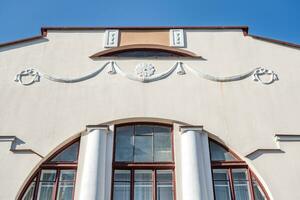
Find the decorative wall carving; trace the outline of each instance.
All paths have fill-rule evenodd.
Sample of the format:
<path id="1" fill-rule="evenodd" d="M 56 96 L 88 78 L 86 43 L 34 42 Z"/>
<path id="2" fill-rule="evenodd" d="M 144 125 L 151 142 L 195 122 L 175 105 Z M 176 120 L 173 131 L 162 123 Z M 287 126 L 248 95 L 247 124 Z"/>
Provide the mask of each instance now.
<path id="1" fill-rule="evenodd" d="M 108 48 L 111 47 L 117 47 L 119 42 L 118 39 L 119 41 L 119 31 L 117 30 L 106 30 L 105 32 L 104 43 L 104 47 Z"/>
<path id="2" fill-rule="evenodd" d="M 84 81 L 94 77 L 106 69 L 108 74 L 118 74 L 131 80 L 145 83 L 150 82 L 161 80 L 166 78 L 175 72 L 178 75 L 186 75 L 187 71 L 193 74 L 198 77 L 208 80 L 216 82 L 229 82 L 242 80 L 247 78 L 253 75 L 253 80 L 267 85 L 272 83 L 278 80 L 278 76 L 274 71 L 259 67 L 242 74 L 226 77 L 219 77 L 207 74 L 194 69 L 187 65 L 182 62 L 177 62 L 171 67 L 165 71 L 160 73 L 155 74 L 156 68 L 151 64 L 143 63 L 136 66 L 135 73 L 137 74 L 128 73 L 124 72 L 117 64 L 115 61 L 109 61 L 101 67 L 95 71 L 77 78 L 71 78 L 71 79 L 55 77 L 42 72 L 31 68 L 22 71 L 16 75 L 15 81 L 23 85 L 30 85 L 34 83 L 39 81 L 41 77 L 42 77 L 55 82 L 68 83 L 72 83 Z M 263 79 L 261 77 L 263 76 L 268 76 Z M 26 76 L 27 81 L 23 80 Z"/>
<path id="3" fill-rule="evenodd" d="M 15 80 L 16 82 L 20 82 L 23 85 L 30 85 L 36 82 L 39 82 L 40 78 L 40 74 L 34 69 L 30 68 L 25 70 L 24 70 L 20 72 L 20 73 L 16 75 Z"/>
<path id="4" fill-rule="evenodd" d="M 140 63 L 142 64 L 138 64 L 135 69 L 137 75 L 142 78 L 146 77 L 150 77 L 154 74 L 156 70 L 154 66 L 152 64 Z"/>
<path id="5" fill-rule="evenodd" d="M 270 84 L 274 82 L 275 81 L 279 80 L 277 75 L 274 71 L 263 68 L 260 68 L 256 70 L 253 75 L 253 79 L 254 81 L 258 81 L 264 84 Z M 262 76 L 267 76 L 267 79 L 261 79 Z"/>
<path id="6" fill-rule="evenodd" d="M 170 46 L 177 47 L 183 47 L 185 46 L 185 42 L 184 33 L 183 29 L 170 29 Z"/>

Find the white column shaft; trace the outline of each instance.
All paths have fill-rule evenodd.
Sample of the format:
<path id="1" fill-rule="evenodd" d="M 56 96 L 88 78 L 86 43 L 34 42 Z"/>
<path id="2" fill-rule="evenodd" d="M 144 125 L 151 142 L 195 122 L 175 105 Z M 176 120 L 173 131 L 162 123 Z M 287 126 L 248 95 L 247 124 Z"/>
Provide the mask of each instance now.
<path id="1" fill-rule="evenodd" d="M 182 173 L 182 194 L 183 200 L 213 200 L 213 191 L 211 171 L 210 158 L 209 151 L 208 138 L 207 134 L 199 130 L 195 130 L 192 129 L 188 130 L 184 130 L 181 136 L 181 167 Z"/>
<path id="2" fill-rule="evenodd" d="M 105 200 L 105 187 L 106 183 L 105 179 L 106 155 L 107 129 L 103 128 L 96 128 L 90 130 L 85 137 L 85 145 L 83 145 L 83 149 L 79 150 L 85 155 L 79 155 L 83 157 L 80 164 L 81 166 L 80 182 L 77 184 L 80 184 L 79 191 L 78 200 Z"/>

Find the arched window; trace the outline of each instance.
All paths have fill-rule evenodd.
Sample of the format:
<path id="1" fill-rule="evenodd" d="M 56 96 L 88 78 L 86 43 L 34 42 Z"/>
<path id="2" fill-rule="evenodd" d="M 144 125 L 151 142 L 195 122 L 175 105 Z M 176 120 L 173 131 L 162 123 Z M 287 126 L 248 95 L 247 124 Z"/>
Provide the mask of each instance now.
<path id="1" fill-rule="evenodd" d="M 111 57 L 119 57 L 132 58 L 141 57 L 145 58 L 150 57 L 178 57 L 197 58 L 201 58 L 201 56 L 199 56 L 192 52 L 182 49 L 166 46 L 161 45 L 145 44 L 138 44 L 134 45 L 128 45 L 112 48 L 107 50 L 101 51 L 91 56 L 90 57 L 90 58 Z"/>
<path id="2" fill-rule="evenodd" d="M 238 156 L 233 153 L 227 148 L 220 144 L 210 139 L 209 143 L 210 149 L 211 161 L 213 180 L 214 192 L 215 200 L 270 200 L 257 178 L 245 162 L 238 158 Z"/>
<path id="3" fill-rule="evenodd" d="M 113 185 L 112 200 L 174 200 L 175 193 L 174 180 L 174 168 L 175 168 L 173 152 L 173 135 L 171 126 L 158 124 L 128 124 L 126 125 L 116 126 L 115 135 L 113 170 Z"/>
<path id="4" fill-rule="evenodd" d="M 38 171 L 36 172 L 27 185 L 21 195 L 20 200 L 54 200 L 52 199 L 61 200 L 69 200 L 73 199 L 75 182 L 76 173 L 78 157 L 79 145 L 78 139 L 73 141 L 57 152 L 41 165 Z"/>

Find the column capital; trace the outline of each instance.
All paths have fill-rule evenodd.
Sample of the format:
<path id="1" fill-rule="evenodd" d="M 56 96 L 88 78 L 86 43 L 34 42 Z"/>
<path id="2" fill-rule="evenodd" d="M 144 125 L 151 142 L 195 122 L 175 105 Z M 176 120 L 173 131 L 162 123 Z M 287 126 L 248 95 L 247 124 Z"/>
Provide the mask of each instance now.
<path id="1" fill-rule="evenodd" d="M 203 131 L 203 126 L 181 126 L 180 125 L 179 130 L 183 133 L 187 131 Z"/>
<path id="2" fill-rule="evenodd" d="M 109 131 L 109 126 L 107 125 L 87 125 L 86 128 L 87 132 L 90 132 L 94 130 L 103 130 L 107 132 Z"/>

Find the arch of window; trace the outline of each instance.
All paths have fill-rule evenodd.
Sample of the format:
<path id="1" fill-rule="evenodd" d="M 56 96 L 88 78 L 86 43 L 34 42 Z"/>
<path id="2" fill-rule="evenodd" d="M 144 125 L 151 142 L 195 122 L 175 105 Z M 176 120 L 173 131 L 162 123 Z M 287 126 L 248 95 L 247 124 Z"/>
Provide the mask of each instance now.
<path id="1" fill-rule="evenodd" d="M 211 162 L 213 182 L 214 190 L 214 194 L 215 200 L 269 200 L 269 197 L 256 176 L 250 169 L 246 163 L 242 160 L 235 154 L 226 147 L 219 143 L 215 141 L 210 139 L 209 143 L 210 151 Z"/>
<path id="2" fill-rule="evenodd" d="M 55 199 L 60 200 L 69 200 L 73 199 L 74 195 L 75 182 L 77 166 L 78 161 L 79 143 L 79 138 L 66 145 L 55 153 L 48 159 L 44 162 L 34 174 L 30 180 L 25 187 L 18 199 L 21 200 L 51 200 Z"/>
<path id="3" fill-rule="evenodd" d="M 196 55 L 195 53 L 182 49 L 161 45 L 147 44 L 136 44 L 134 45 L 127 45 L 113 48 L 102 51 L 99 52 L 89 57 L 91 58 L 108 57 L 125 57 L 129 58 L 134 57 L 132 58 L 139 57 L 183 57 L 196 58 L 200 58 L 202 57 Z"/>

